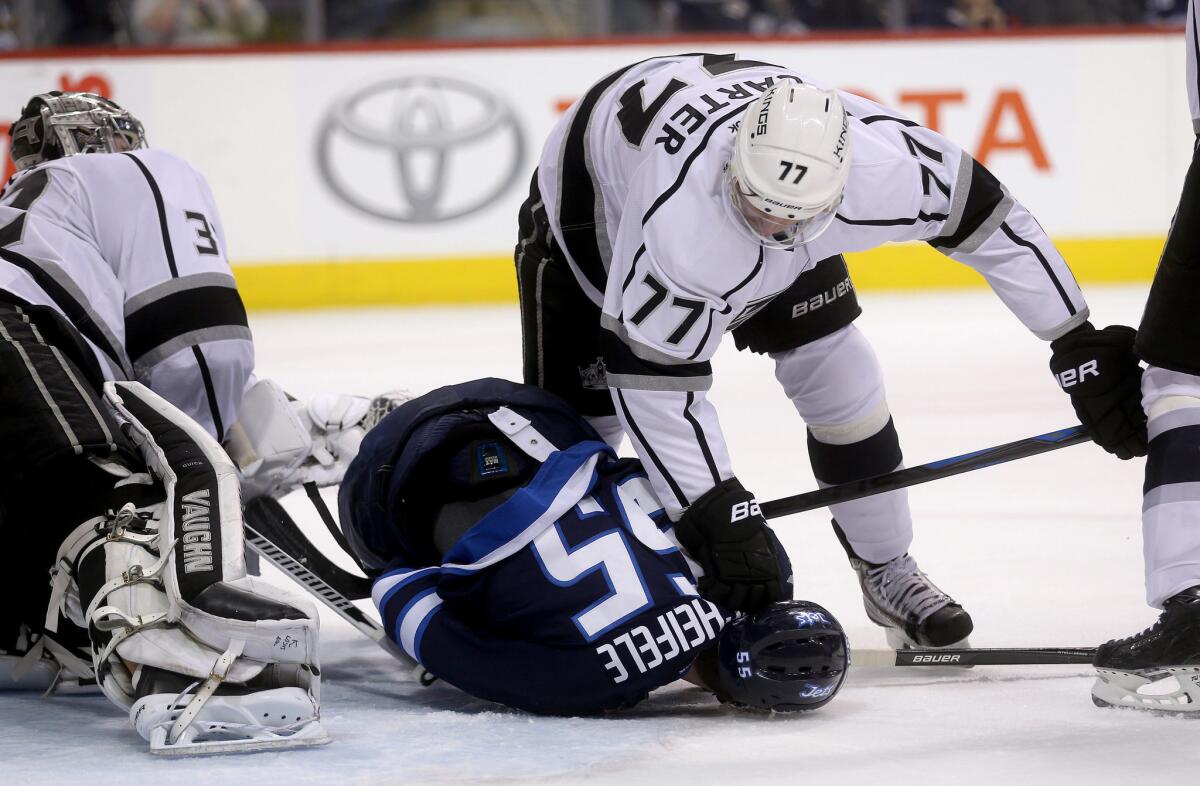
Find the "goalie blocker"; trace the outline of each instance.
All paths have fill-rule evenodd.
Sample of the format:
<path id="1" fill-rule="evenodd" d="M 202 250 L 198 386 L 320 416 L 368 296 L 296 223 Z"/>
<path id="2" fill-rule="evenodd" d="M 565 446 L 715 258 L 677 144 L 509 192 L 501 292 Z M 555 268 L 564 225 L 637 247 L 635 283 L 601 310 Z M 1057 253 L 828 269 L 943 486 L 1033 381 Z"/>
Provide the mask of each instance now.
<path id="1" fill-rule="evenodd" d="M 149 474 L 126 472 L 116 484 L 116 496 L 131 499 L 118 510 L 82 523 L 61 546 L 53 575 L 54 588 L 46 628 L 54 633 L 59 613 L 89 631 L 95 677 L 106 697 L 130 712 L 131 721 L 155 753 L 186 754 L 319 744 L 329 740 L 319 721 L 318 620 L 311 603 L 246 576 L 238 482 L 235 468 L 219 445 L 196 423 L 139 383 L 106 383 L 103 397 L 149 469 Z"/>

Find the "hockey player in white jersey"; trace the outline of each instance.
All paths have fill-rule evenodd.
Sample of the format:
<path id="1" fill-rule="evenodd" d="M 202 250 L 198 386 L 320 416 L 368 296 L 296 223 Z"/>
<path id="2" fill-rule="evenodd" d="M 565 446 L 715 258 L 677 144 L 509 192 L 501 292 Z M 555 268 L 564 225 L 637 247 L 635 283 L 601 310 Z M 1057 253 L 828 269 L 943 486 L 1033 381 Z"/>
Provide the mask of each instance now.
<path id="1" fill-rule="evenodd" d="M 49 664 L 100 685 L 157 752 L 171 754 L 316 744 L 328 739 L 319 721 L 318 619 L 313 605 L 246 576 L 238 471 L 220 445 L 237 419 L 247 390 L 263 392 L 253 381 L 253 348 L 246 315 L 225 256 L 226 242 L 216 206 L 205 179 L 179 156 L 146 148 L 141 122 L 106 98 L 88 94 L 54 92 L 33 97 L 12 127 L 11 151 L 18 171 L 0 194 L 0 431 L 6 446 L 0 457 L 0 534 L 4 538 L 0 654 L 9 681 L 28 681 Z"/>
<path id="2" fill-rule="evenodd" d="M 521 217 L 516 257 L 524 332 L 525 381 L 551 389 L 571 402 L 613 442 L 628 432 L 682 541 L 703 565 L 702 593 L 731 608 L 756 609 L 787 593 L 753 496 L 737 478 L 708 392 L 712 358 L 725 332 L 732 332 L 737 347 L 771 355 L 780 384 L 807 425 L 809 458 L 820 483 L 834 484 L 892 471 L 903 461 L 877 359 L 852 321 L 860 312 L 842 254 L 894 241 L 923 241 L 979 271 L 1026 328 L 1089 369 L 1087 392 L 1068 387 L 1077 411 L 1096 442 L 1126 458 L 1144 451 L 1144 426 L 1137 405 L 1137 368 L 1130 331 L 1092 329 L 1083 296 L 1063 259 L 1033 218 L 982 165 L 942 136 L 870 100 L 820 86 L 789 69 L 727 55 L 691 54 L 652 58 L 616 71 L 589 88 L 554 128 L 543 150 Z M 836 529 L 860 578 L 867 613 L 898 644 L 946 647 L 971 631 L 971 617 L 923 573 L 908 553 L 913 527 L 904 491 L 832 506 Z M 796 447 L 783 443 L 780 460 L 791 460 Z"/>
<path id="3" fill-rule="evenodd" d="M 1111 641 L 1098 648 L 1095 663 L 1100 673 L 1092 692 L 1096 705 L 1139 709 L 1174 714 L 1200 716 L 1200 205 L 1200 72 L 1197 68 L 1197 10 L 1194 2 L 1189 4 L 1185 42 L 1188 99 L 1197 141 L 1181 196 L 1151 289 L 1135 345 L 1138 356 L 1149 364 L 1142 378 L 1142 401 L 1148 421 L 1149 442 L 1143 493 L 1143 538 L 1147 603 L 1163 612 L 1153 627 L 1127 638 Z"/>

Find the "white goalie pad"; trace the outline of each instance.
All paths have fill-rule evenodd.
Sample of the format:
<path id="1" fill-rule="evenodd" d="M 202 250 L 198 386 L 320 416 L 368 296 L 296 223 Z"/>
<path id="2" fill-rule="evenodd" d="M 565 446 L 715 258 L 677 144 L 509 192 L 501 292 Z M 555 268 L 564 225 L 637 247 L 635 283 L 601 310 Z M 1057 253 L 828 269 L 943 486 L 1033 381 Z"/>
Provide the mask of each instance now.
<path id="1" fill-rule="evenodd" d="M 158 524 L 162 583 L 168 608 L 156 608 L 163 599 L 150 600 L 144 583 L 129 584 L 111 592 L 105 604 L 117 607 L 128 616 L 165 613 L 168 620 L 180 622 L 200 643 L 222 652 L 236 639 L 244 642 L 242 653 L 248 659 L 264 662 L 316 663 L 317 625 L 315 611 L 310 607 L 304 620 L 239 619 L 213 613 L 196 604 L 201 595 L 218 582 L 235 585 L 246 576 L 239 482 L 236 468 L 219 444 L 201 426 L 139 383 L 106 383 L 105 399 L 128 424 L 129 437 L 138 447 L 149 468 L 165 487 L 167 501 Z M 121 651 L 127 659 L 142 663 L 148 662 Z M 143 574 L 154 566 L 141 565 Z"/>
<path id="2" fill-rule="evenodd" d="M 191 754 L 236 748 L 311 744 L 324 734 L 319 725 L 318 616 L 309 600 L 246 576 L 238 474 L 230 458 L 199 424 L 138 383 L 106 383 L 104 397 L 162 489 L 162 501 L 138 509 L 130 502 L 119 511 L 84 523 L 63 543 L 57 563 L 54 608 L 91 627 L 94 672 L 102 690 L 115 704 L 132 709 L 131 720 L 142 735 L 175 753 Z M 240 724 L 231 717 L 231 708 L 257 700 L 252 697 L 281 688 L 298 691 L 287 700 L 305 708 L 283 721 L 282 715 Z M 292 681 L 252 689 L 247 684 L 268 670 L 293 676 Z"/>

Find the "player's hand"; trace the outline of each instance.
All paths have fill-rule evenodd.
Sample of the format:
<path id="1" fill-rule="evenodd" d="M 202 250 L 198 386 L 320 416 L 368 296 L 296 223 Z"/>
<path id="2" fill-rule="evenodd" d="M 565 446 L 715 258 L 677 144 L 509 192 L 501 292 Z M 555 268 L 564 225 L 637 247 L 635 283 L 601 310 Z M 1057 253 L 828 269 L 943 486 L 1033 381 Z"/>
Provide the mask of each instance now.
<path id="1" fill-rule="evenodd" d="M 781 562 L 776 544 L 752 494 L 745 490 L 735 477 L 723 482 L 696 501 L 675 525 L 675 533 L 689 555 L 701 565 L 705 574 L 698 582 L 698 589 L 703 597 L 729 610 L 753 612 L 787 596 L 786 577 L 781 576 Z"/>
<path id="2" fill-rule="evenodd" d="M 1136 332 L 1132 327 L 1116 325 L 1097 330 L 1089 323 L 1084 324 L 1052 342 L 1052 355 L 1050 367 L 1062 389 L 1069 394 L 1076 413 L 1089 436 L 1099 445 L 1123 460 L 1145 455 L 1147 451 L 1146 417 L 1141 406 L 1140 382 L 1142 371 L 1133 349 Z"/>

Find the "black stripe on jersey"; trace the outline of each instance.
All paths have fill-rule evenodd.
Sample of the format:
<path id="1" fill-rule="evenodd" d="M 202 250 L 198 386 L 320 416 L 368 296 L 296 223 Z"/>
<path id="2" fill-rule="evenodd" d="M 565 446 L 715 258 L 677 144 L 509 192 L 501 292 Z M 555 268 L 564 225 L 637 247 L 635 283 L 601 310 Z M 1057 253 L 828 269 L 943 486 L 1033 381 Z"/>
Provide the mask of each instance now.
<path id="1" fill-rule="evenodd" d="M 618 402 L 624 415 L 625 420 L 634 436 L 643 446 L 649 458 L 666 482 L 682 508 L 690 507 L 690 503 L 684 494 L 681 488 L 675 480 L 667 471 L 651 445 L 645 438 L 633 417 L 621 390 L 617 389 L 616 393 Z"/>
<path id="2" fill-rule="evenodd" d="M 643 243 L 636 252 L 626 278 L 622 285 L 622 293 L 624 293 L 632 282 L 637 269 L 637 264 L 641 257 L 646 252 L 646 245 Z"/>
<path id="3" fill-rule="evenodd" d="M 179 277 L 167 220 L 164 201 L 157 183 L 147 167 L 137 157 L 130 153 L 124 155 L 135 163 L 147 181 L 153 196 L 157 210 L 166 260 L 173 278 Z M 205 388 L 208 403 L 218 439 L 225 437 L 219 410 L 219 405 L 206 360 L 198 346 L 192 346 Z M 237 299 L 240 306 L 240 295 Z M 242 313 L 244 320 L 244 307 Z M 126 320 L 128 326 L 128 316 Z"/>
<path id="4" fill-rule="evenodd" d="M 726 300 L 748 284 L 757 276 L 763 265 L 764 259 L 764 248 L 760 243 L 758 257 L 755 266 L 749 275 L 741 282 L 729 291 L 722 295 L 722 300 Z"/>
<path id="5" fill-rule="evenodd" d="M 586 137 L 591 118 L 596 105 L 607 91 L 621 76 L 640 63 L 635 63 L 614 72 L 591 87 L 581 100 L 572 120 L 564 142 L 560 180 L 559 224 L 566 251 L 587 280 L 601 293 L 606 289 L 607 272 L 596 235 L 597 191 L 586 158 Z"/>
<path id="6" fill-rule="evenodd" d="M 180 336 L 190 333 L 216 327 L 229 326 L 248 327 L 247 315 L 238 291 L 234 287 L 216 286 L 203 286 L 173 292 L 144 305 L 125 316 L 127 352 L 135 364 L 150 351 Z"/>
<path id="7" fill-rule="evenodd" d="M 1200 18 L 1197 17 L 1196 2 L 1193 0 L 1189 4 L 1189 8 L 1192 12 L 1193 32 L 1192 46 L 1193 46 L 1194 61 L 1197 65 L 1197 73 L 1192 75 L 1197 81 L 1197 95 L 1200 96 Z"/>
<path id="8" fill-rule="evenodd" d="M 694 392 L 688 392 L 686 399 L 684 411 L 684 417 L 692 426 L 702 453 L 708 467 L 713 478 L 714 484 L 720 484 L 721 478 L 702 428 L 692 413 L 691 408 L 695 400 Z"/>
<path id="9" fill-rule="evenodd" d="M 643 216 L 642 225 L 644 226 L 658 209 L 672 196 L 680 189 L 693 163 L 704 150 L 716 131 L 724 127 L 726 123 L 734 117 L 743 113 L 753 98 L 715 120 L 706 132 L 698 145 L 689 155 L 683 165 L 677 178 L 671 186 L 658 197 Z"/>
<path id="10" fill-rule="evenodd" d="M 1160 434 L 1150 441 L 1146 466 L 1143 494 L 1147 494 L 1156 488 L 1167 485 L 1181 483 L 1200 483 L 1200 462 L 1195 462 L 1196 445 L 1200 443 L 1200 426 L 1193 425 L 1168 430 Z"/>
<path id="11" fill-rule="evenodd" d="M 884 115 L 874 115 L 860 119 L 865 124 L 870 124 L 882 121 L 895 122 L 907 127 L 915 127 L 920 125 L 912 120 Z"/>
<path id="12" fill-rule="evenodd" d="M 224 440 L 225 430 L 216 401 L 217 401 L 216 393 L 207 363 L 201 349 L 198 345 L 193 345 L 192 350 L 200 371 L 207 398 L 209 403 L 211 416 L 214 424 L 214 430 L 219 440 Z"/>
<path id="13" fill-rule="evenodd" d="M 117 349 L 95 323 L 86 308 L 82 305 L 48 273 L 30 259 L 10 249 L 0 247 L 0 258 L 27 272 L 35 282 L 59 308 L 80 333 L 88 339 L 108 357 L 116 369 L 125 369 Z"/>
<path id="14" fill-rule="evenodd" d="M 812 473 L 822 483 L 834 485 L 884 474 L 895 470 L 904 459 L 893 422 L 891 418 L 877 433 L 857 442 L 841 445 L 826 443 L 817 440 L 810 430 L 807 435 L 807 443 Z"/>
<path id="15" fill-rule="evenodd" d="M 929 243 L 939 250 L 950 251 L 958 247 L 992 216 L 997 207 L 1005 198 L 1004 190 L 998 179 L 984 166 L 972 158 L 972 168 L 971 181 L 959 226 L 952 235 L 936 238 Z"/>
<path id="16" fill-rule="evenodd" d="M 913 225 L 920 221 L 928 222 L 939 221 L 944 221 L 949 218 L 948 214 L 942 214 L 938 213 L 930 214 L 920 211 L 917 217 L 889 219 L 851 219 L 838 214 L 836 216 L 837 220 L 850 225 L 863 226 L 878 226 L 882 227 L 891 226 Z"/>
<path id="17" fill-rule="evenodd" d="M 148 183 L 154 199 L 158 216 L 165 254 L 172 277 L 177 278 L 178 272 L 174 256 L 173 247 L 170 237 L 163 197 L 156 181 L 148 169 L 137 157 L 130 153 L 124 153 L 125 156 L 135 163 Z"/>
<path id="18" fill-rule="evenodd" d="M 674 378 L 693 378 L 710 376 L 712 372 L 710 363 L 706 361 L 701 362 L 672 364 L 658 363 L 638 357 L 629 346 L 617 334 L 605 328 L 601 328 L 600 335 L 601 350 L 604 357 L 607 370 L 614 374 Z"/>
<path id="19" fill-rule="evenodd" d="M 706 330 L 695 351 L 689 356 L 689 360 L 695 360 L 703 351 L 711 334 L 715 316 L 717 312 L 713 309 L 708 309 L 708 320 Z M 727 304 L 720 314 L 727 314 L 731 311 L 732 307 Z"/>
<path id="20" fill-rule="evenodd" d="M 1068 310 L 1069 314 L 1074 316 L 1077 311 L 1057 276 L 1054 272 L 1048 261 L 1036 245 L 1018 236 L 1005 221 L 1000 228 L 1011 241 L 1033 252 L 1052 281 L 1056 289 Z"/>

